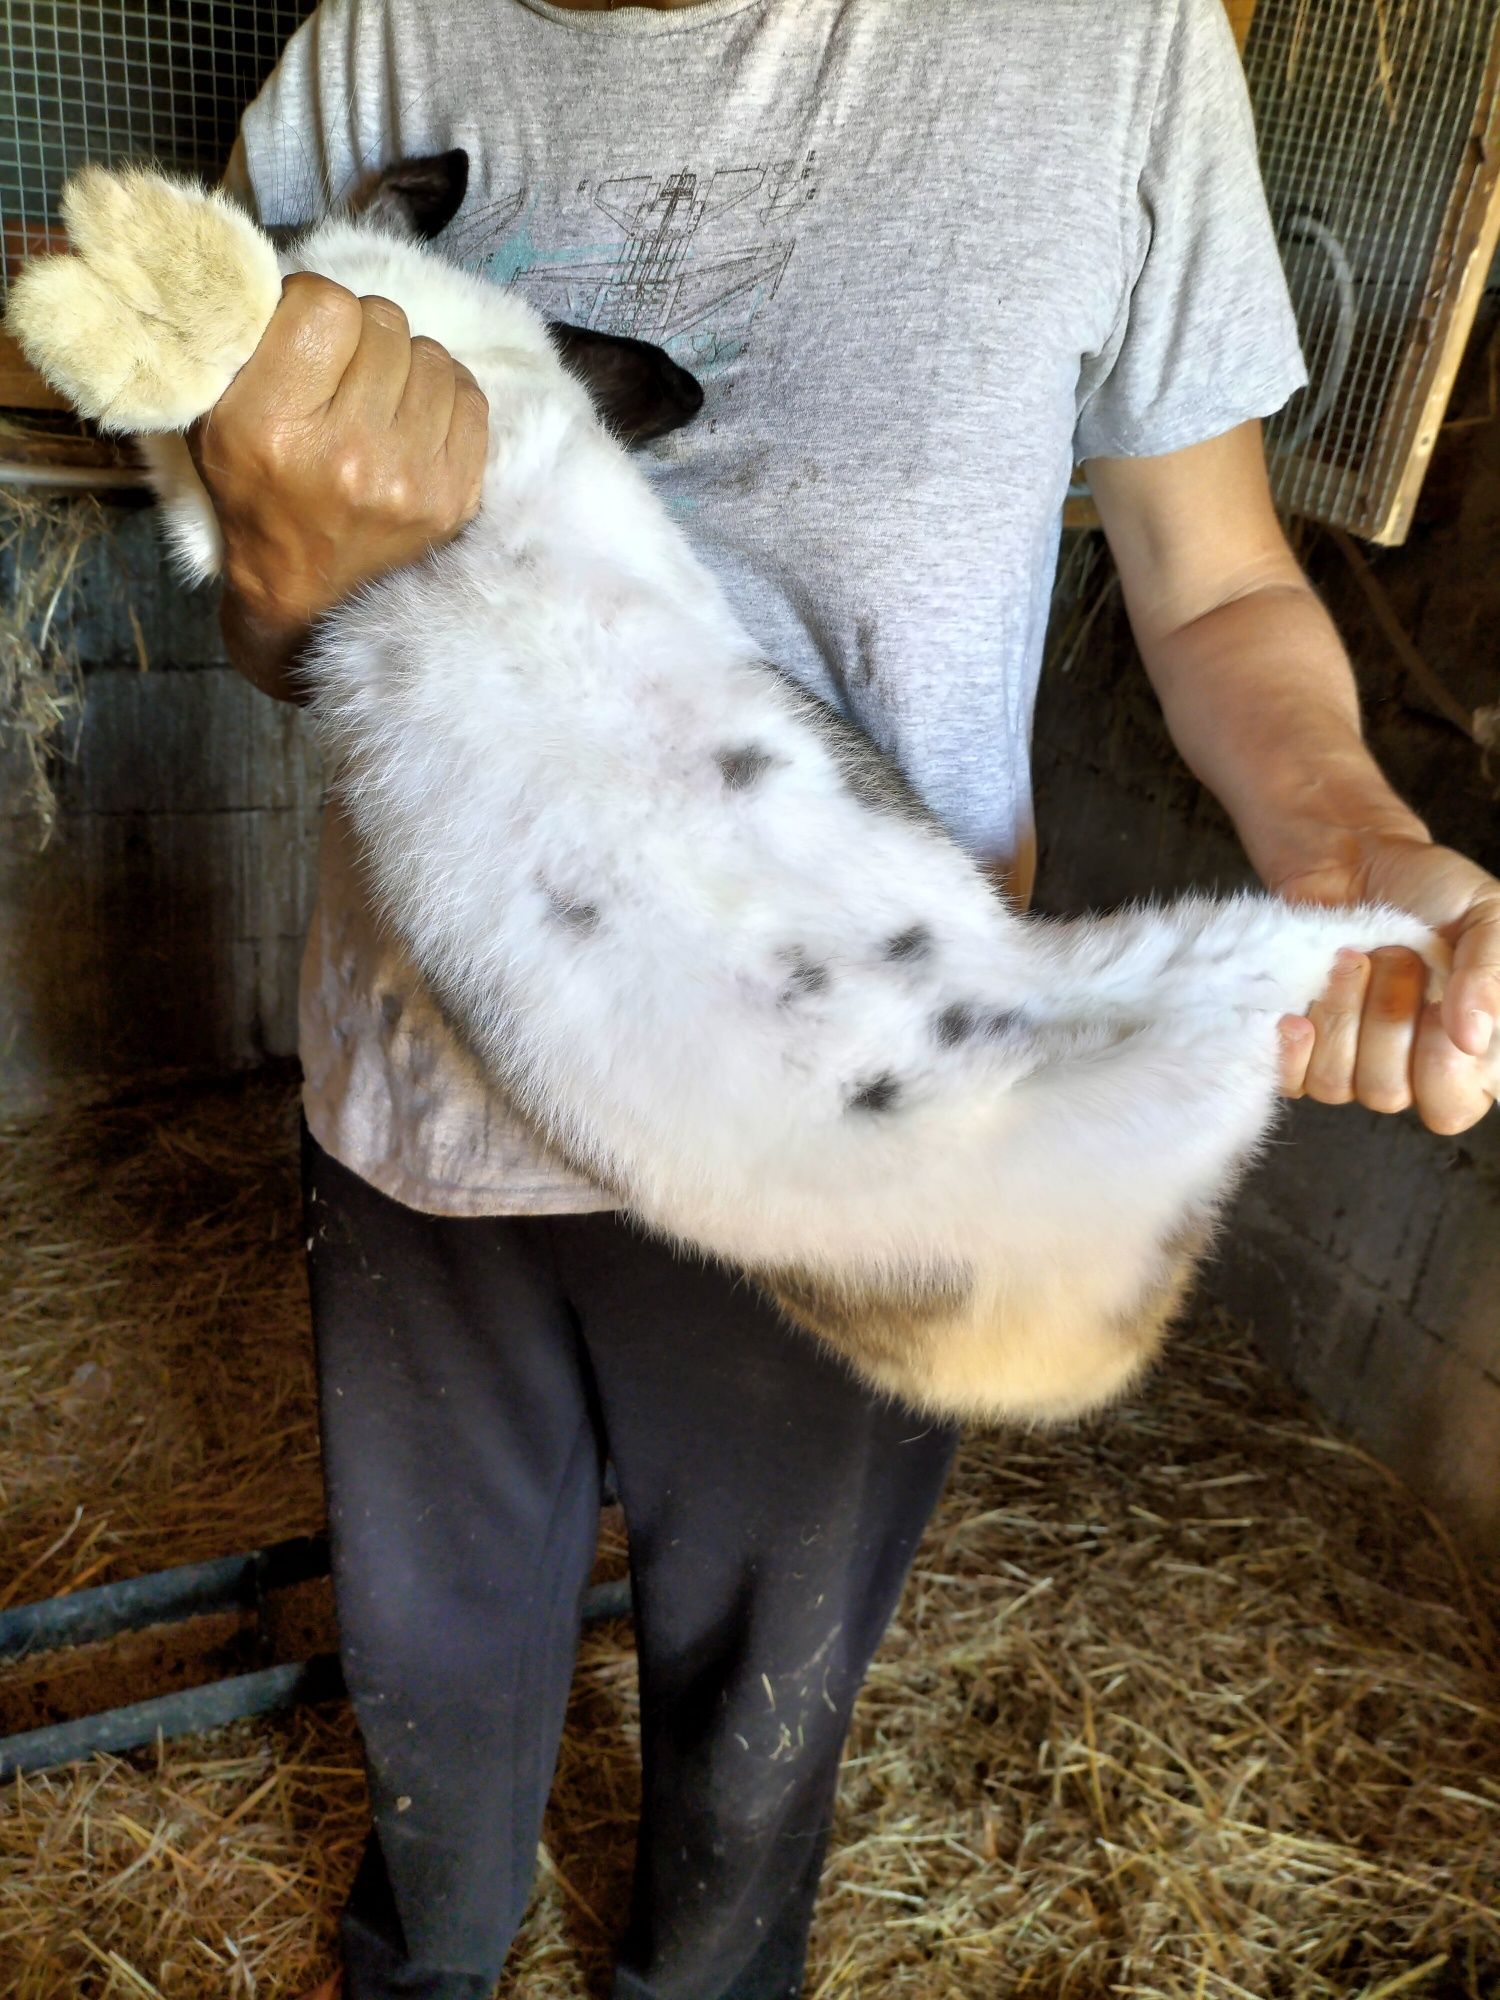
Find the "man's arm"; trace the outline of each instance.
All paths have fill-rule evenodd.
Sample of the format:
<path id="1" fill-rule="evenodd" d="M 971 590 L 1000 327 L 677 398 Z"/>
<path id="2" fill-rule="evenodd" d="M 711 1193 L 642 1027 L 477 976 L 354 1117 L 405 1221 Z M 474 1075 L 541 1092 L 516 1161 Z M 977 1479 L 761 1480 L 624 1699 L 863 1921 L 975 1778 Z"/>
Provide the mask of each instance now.
<path id="1" fill-rule="evenodd" d="M 477 512 L 487 439 L 488 405 L 470 373 L 434 341 L 411 338 L 405 316 L 390 300 L 356 297 L 324 278 L 303 274 L 287 279 L 280 306 L 252 357 L 189 439 L 226 541 L 222 625 L 231 660 L 256 687 L 280 699 L 300 700 L 297 659 L 313 622 L 369 580 L 413 561 L 451 537 Z"/>
<path id="2" fill-rule="evenodd" d="M 1174 740 L 1194 772 L 1225 805 L 1257 873 L 1277 894 L 1332 904 L 1372 897 L 1421 914 L 1455 945 L 1455 974 L 1441 1009 L 1422 1007 L 1422 966 L 1406 951 L 1342 955 L 1330 988 L 1307 1018 L 1284 1023 L 1284 1085 L 1291 1093 L 1397 1111 L 1414 1102 L 1433 1130 L 1457 1133 L 1475 1122 L 1490 1105 L 1474 1060 L 1488 1045 L 1500 1007 L 1500 883 L 1463 857 L 1434 844 L 1422 823 L 1392 791 L 1362 741 L 1354 678 L 1338 636 L 1284 541 L 1273 509 L 1257 423 L 1247 423 L 1205 444 L 1153 458 L 1092 460 L 1088 476 L 1121 577 L 1131 624 Z"/>

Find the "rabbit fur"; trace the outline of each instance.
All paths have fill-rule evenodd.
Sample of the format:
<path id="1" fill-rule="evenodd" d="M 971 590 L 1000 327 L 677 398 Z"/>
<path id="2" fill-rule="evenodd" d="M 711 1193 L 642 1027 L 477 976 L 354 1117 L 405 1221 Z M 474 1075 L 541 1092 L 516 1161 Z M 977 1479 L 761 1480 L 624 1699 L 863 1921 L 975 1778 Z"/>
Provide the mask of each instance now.
<path id="1" fill-rule="evenodd" d="M 1217 1211 L 1276 1111 L 1277 1019 L 1320 993 L 1339 947 L 1411 946 L 1440 980 L 1446 952 L 1417 919 L 1389 908 L 1312 909 L 1249 894 L 1059 924 L 1017 915 L 866 739 L 766 660 L 526 303 L 410 239 L 391 203 L 329 220 L 281 251 L 226 199 L 149 172 L 88 169 L 67 190 L 64 217 L 76 254 L 33 263 L 14 289 L 9 321 L 36 365 L 90 417 L 143 441 L 173 547 L 194 577 L 219 568 L 218 529 L 179 432 L 213 404 L 256 345 L 288 271 L 315 270 L 359 294 L 383 294 L 473 371 L 492 410 L 481 516 L 452 544 L 362 592 L 321 623 L 306 663 L 314 724 L 363 842 L 371 885 L 463 1038 L 536 1126 L 652 1231 L 743 1268 L 873 1385 L 942 1416 L 1055 1420 L 1117 1396 L 1156 1351 Z"/>

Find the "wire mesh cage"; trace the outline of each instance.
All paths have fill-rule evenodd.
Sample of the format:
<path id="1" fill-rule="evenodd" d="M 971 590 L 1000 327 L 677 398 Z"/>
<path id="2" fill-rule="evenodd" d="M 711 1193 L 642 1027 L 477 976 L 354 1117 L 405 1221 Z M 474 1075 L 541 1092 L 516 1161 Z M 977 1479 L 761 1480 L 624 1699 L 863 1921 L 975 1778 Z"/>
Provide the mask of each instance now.
<path id="1" fill-rule="evenodd" d="M 1259 0 L 1244 49 L 1267 191 L 1294 299 L 1311 382 L 1267 428 L 1278 498 L 1286 508 L 1386 543 L 1404 538 L 1500 226 L 1500 0 Z"/>
<path id="2" fill-rule="evenodd" d="M 1404 537 L 1500 223 L 1500 0 L 1225 0 L 1244 54 L 1260 134 L 1266 183 L 1309 359 L 1311 384 L 1269 428 L 1273 475 L 1284 507 L 1384 542 Z M 310 0 L 4 0 L 0 13 L 0 284 L 7 284 L 22 260 L 55 242 L 55 200 L 66 175 L 85 160 L 144 156 L 212 175 L 226 158 L 239 114 L 273 64 L 283 42 L 310 9 Z M 0 353 L 0 404 L 37 400 L 13 360 Z"/>
<path id="3" fill-rule="evenodd" d="M 55 206 L 65 178 L 85 162 L 148 158 L 211 178 L 223 167 L 242 111 L 271 69 L 286 39 L 310 10 L 311 0 L 64 0 L 0 0 L 0 296 L 27 258 L 59 245 Z M 30 371 L 12 342 L 0 333 L 0 484 L 88 489 L 136 485 L 141 477 L 128 450 L 91 434 Z"/>
<path id="4" fill-rule="evenodd" d="M 275 62 L 285 40 L 311 8 L 297 0 L 69 0 L 6 0 L 0 13 L 0 277 L 7 287 L 21 261 L 54 243 L 56 197 L 66 176 L 85 161 L 147 157 L 191 171 L 216 175 L 227 156 L 242 110 Z"/>

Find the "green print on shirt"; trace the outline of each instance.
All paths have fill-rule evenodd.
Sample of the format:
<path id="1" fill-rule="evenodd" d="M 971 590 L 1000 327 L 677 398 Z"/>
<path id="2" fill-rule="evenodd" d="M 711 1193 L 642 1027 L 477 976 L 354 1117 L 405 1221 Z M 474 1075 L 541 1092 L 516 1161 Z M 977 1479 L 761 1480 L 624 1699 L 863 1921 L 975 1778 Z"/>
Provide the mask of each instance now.
<path id="1" fill-rule="evenodd" d="M 796 246 L 795 234 L 781 234 L 781 226 L 816 194 L 815 155 L 804 160 L 715 170 L 703 176 L 686 167 L 663 175 L 620 176 L 579 184 L 577 192 L 614 223 L 622 235 L 609 244 L 545 247 L 536 241 L 532 227 L 541 196 L 523 190 L 461 218 L 449 239 L 456 254 L 496 282 L 515 285 L 539 311 L 578 325 L 652 341 L 700 376 L 738 357 L 745 349 L 756 314 L 775 294 Z"/>

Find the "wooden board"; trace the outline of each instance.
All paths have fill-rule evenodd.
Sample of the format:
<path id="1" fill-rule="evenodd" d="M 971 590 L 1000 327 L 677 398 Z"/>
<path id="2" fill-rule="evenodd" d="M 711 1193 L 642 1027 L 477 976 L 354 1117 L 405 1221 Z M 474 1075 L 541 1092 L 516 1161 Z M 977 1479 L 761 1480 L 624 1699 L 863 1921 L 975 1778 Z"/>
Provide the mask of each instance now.
<path id="1" fill-rule="evenodd" d="M 1405 539 L 1500 239 L 1500 28 L 1497 24 L 1463 161 L 1452 192 L 1423 293 L 1424 311 L 1393 386 L 1389 407 L 1395 414 L 1390 442 L 1401 471 L 1388 503 L 1354 528 L 1375 543 L 1396 544 Z"/>
<path id="2" fill-rule="evenodd" d="M 14 340 L 0 331 L 0 483 L 17 486 L 101 490 L 142 485 L 143 478 L 128 447 L 101 437 L 81 425 L 75 430 L 27 430 L 24 419 L 39 414 L 66 413 L 70 406 L 35 373 Z M 17 412 L 22 422 L 4 422 L 4 412 Z"/>
<path id="3" fill-rule="evenodd" d="M 15 339 L 0 331 L 0 408 L 64 410 L 69 407 L 64 399 L 48 386 L 26 360 Z"/>
<path id="4" fill-rule="evenodd" d="M 1237 45 L 1242 55 L 1254 17 L 1258 0 L 1224 0 Z"/>

